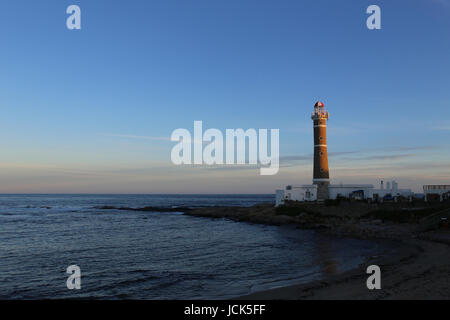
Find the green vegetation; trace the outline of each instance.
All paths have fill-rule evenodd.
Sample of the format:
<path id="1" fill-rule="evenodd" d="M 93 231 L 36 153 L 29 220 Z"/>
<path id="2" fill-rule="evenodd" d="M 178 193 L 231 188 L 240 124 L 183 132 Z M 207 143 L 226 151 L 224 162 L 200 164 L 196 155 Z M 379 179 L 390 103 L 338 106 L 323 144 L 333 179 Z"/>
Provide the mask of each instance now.
<path id="1" fill-rule="evenodd" d="M 364 216 L 368 218 L 379 219 L 383 221 L 387 221 L 399 223 L 412 223 L 419 222 L 421 219 L 443 210 L 447 207 L 433 207 L 414 210 L 399 209 L 395 210 L 383 210 L 383 209 L 371 211 Z"/>
<path id="2" fill-rule="evenodd" d="M 324 206 L 336 206 L 340 204 L 341 199 L 337 198 L 339 199 L 329 199 L 325 200 L 324 204 L 326 205 Z"/>
<path id="3" fill-rule="evenodd" d="M 309 210 L 304 207 L 300 206 L 280 206 L 275 209 L 276 216 L 277 215 L 295 216 L 299 216 L 301 214 L 311 214 L 320 215 L 320 213 L 310 210 Z"/>

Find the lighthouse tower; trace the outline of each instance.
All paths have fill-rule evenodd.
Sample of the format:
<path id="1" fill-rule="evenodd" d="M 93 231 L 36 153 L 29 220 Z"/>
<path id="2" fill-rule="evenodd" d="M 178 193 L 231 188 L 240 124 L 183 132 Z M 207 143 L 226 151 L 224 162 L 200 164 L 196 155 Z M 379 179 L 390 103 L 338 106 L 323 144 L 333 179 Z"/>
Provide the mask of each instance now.
<path id="1" fill-rule="evenodd" d="M 327 150 L 327 140 L 326 131 L 327 121 L 329 117 L 329 113 L 326 111 L 322 102 L 318 101 L 314 107 L 314 111 L 311 118 L 312 118 L 314 126 L 314 160 L 313 183 L 318 186 L 317 193 L 317 200 L 324 200 L 329 198 L 329 172 Z"/>

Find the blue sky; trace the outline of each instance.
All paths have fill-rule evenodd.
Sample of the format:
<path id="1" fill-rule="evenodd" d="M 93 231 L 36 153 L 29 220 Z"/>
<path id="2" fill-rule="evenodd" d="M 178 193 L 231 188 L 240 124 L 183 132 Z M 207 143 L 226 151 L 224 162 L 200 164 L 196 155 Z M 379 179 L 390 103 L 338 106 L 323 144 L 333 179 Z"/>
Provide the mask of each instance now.
<path id="1" fill-rule="evenodd" d="M 310 183 L 312 178 L 312 125 L 310 116 L 315 100 L 322 100 L 331 114 L 328 140 L 332 181 L 375 183 L 380 179 L 396 178 L 401 185 L 419 191 L 423 183 L 450 183 L 450 0 L 331 1 L 243 0 L 144 1 L 4 0 L 0 5 L 0 140 L 0 192 L 171 193 L 269 193 L 283 185 L 291 183 Z M 205 128 L 279 128 L 282 167 L 276 176 L 262 177 L 255 168 L 234 169 L 177 167 L 170 162 L 170 151 L 174 143 L 166 140 L 175 128 L 193 129 L 193 120 L 202 120 Z M 82 13 L 82 30 L 66 29 L 66 7 L 72 4 L 80 5 Z M 382 12 L 382 30 L 366 29 L 366 8 L 372 4 L 380 5 Z"/>

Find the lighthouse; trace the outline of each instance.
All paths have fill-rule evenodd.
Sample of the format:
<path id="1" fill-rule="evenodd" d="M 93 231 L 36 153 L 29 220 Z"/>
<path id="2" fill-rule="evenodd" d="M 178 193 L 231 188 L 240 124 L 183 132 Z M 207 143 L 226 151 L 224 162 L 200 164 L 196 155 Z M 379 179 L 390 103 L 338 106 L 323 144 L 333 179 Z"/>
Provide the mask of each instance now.
<path id="1" fill-rule="evenodd" d="M 276 191 L 275 202 L 276 207 L 283 205 L 290 201 L 301 202 L 322 202 L 328 199 L 334 200 L 342 198 L 350 199 L 363 200 L 383 199 L 384 196 L 388 194 L 395 196 L 411 197 L 415 194 L 409 189 L 399 189 L 395 181 L 392 182 L 392 189 L 389 183 L 386 191 L 382 180 L 381 185 L 381 189 L 375 189 L 373 185 L 369 184 L 330 184 L 329 173 L 327 147 L 327 134 L 326 130 L 329 117 L 329 113 L 327 112 L 323 103 L 319 101 L 314 104 L 314 110 L 311 116 L 313 121 L 314 135 L 314 159 L 313 184 L 290 184 Z M 428 194 L 426 188 L 433 188 L 437 186 L 424 186 L 425 194 Z M 449 190 L 450 186 L 443 186 Z"/>
<path id="2" fill-rule="evenodd" d="M 327 138 L 326 133 L 327 121 L 329 117 L 329 113 L 326 111 L 323 103 L 319 101 L 314 105 L 314 111 L 311 117 L 313 121 L 314 135 L 314 159 L 313 184 L 317 185 L 317 200 L 324 200 L 329 198 L 329 172 L 327 150 Z"/>

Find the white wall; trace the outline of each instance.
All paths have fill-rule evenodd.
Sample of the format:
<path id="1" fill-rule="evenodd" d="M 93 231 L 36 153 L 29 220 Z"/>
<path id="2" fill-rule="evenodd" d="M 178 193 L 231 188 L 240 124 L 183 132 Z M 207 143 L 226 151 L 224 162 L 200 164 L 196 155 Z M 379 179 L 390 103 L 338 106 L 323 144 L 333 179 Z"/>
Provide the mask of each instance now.
<path id="1" fill-rule="evenodd" d="M 350 197 L 351 193 L 355 191 L 362 190 L 364 191 L 364 197 L 365 199 L 374 197 L 373 196 L 373 185 L 330 185 L 329 188 L 329 195 L 330 199 L 336 199 L 339 195 L 345 197 Z"/>
<path id="2" fill-rule="evenodd" d="M 278 189 L 280 190 L 276 190 L 276 200 L 275 207 L 279 207 L 277 206 L 282 205 L 284 204 L 285 192 L 286 191 L 282 190 Z"/>
<path id="3" fill-rule="evenodd" d="M 285 200 L 298 201 L 302 202 L 305 201 L 317 201 L 317 185 L 292 185 L 287 187 L 283 190 L 276 190 L 276 202 L 275 206 L 278 206 L 284 204 Z"/>
<path id="4" fill-rule="evenodd" d="M 411 189 L 399 189 L 395 190 L 391 189 L 390 190 L 386 189 L 380 190 L 382 189 L 374 189 L 373 192 L 373 194 L 378 194 L 379 197 L 383 197 L 388 194 L 389 194 L 393 197 L 397 196 L 401 196 L 405 197 L 414 196 L 414 191 L 413 193 Z"/>
<path id="5" fill-rule="evenodd" d="M 428 199 L 428 195 L 431 194 L 436 194 L 440 196 L 440 200 L 442 201 L 443 199 L 443 195 L 450 192 L 450 185 L 427 185 L 425 186 L 424 187 L 425 201 L 429 200 Z"/>
<path id="6" fill-rule="evenodd" d="M 296 201 L 313 201 L 317 200 L 317 186 L 315 185 L 292 185 L 290 189 L 286 188 L 285 193 L 285 197 L 286 199 L 286 195 L 289 200 Z"/>

